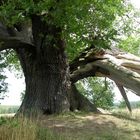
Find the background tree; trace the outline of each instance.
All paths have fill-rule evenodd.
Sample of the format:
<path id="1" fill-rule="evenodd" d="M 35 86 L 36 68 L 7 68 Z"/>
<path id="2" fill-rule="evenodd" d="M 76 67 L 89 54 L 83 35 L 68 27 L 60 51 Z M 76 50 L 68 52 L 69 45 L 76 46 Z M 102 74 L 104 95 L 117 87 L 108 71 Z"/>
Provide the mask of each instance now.
<path id="1" fill-rule="evenodd" d="M 124 100 L 120 101 L 120 102 L 118 106 L 120 108 L 126 108 L 126 104 Z"/>
<path id="2" fill-rule="evenodd" d="M 134 35 L 136 36 L 133 35 L 131 36 L 130 36 L 122 40 L 119 44 L 119 48 L 123 48 L 125 51 L 130 52 L 133 54 L 138 55 L 136 56 L 140 56 L 140 47 L 139 49 L 140 44 L 140 40 L 139 36 Z"/>
<path id="3" fill-rule="evenodd" d="M 114 101 L 114 97 L 113 86 L 111 82 L 107 81 L 103 78 L 93 78 L 92 77 L 78 81 L 77 85 L 76 83 L 78 89 L 80 92 L 81 93 L 87 97 L 90 101 L 94 102 L 97 107 L 102 107 L 100 108 L 108 109 L 114 105 L 113 103 Z"/>
<path id="4" fill-rule="evenodd" d="M 3 100 L 5 96 L 5 92 L 7 91 L 7 83 L 5 82 L 6 76 L 4 73 L 4 68 L 6 67 L 6 63 L 5 65 L 3 58 L 4 60 L 4 55 L 2 52 L 0 55 L 0 100 Z"/>

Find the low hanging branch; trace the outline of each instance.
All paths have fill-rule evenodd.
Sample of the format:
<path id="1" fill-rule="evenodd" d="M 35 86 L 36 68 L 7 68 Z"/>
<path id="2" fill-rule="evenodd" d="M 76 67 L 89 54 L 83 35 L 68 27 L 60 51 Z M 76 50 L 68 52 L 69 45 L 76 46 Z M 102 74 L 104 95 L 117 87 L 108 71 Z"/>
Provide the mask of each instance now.
<path id="1" fill-rule="evenodd" d="M 124 59 L 119 59 L 115 56 L 107 54 L 106 54 L 102 57 L 106 58 L 103 60 L 99 60 L 92 63 L 93 66 L 98 66 L 105 69 L 109 71 L 109 75 L 102 74 L 105 76 L 106 76 L 114 81 L 115 81 L 121 85 L 129 89 L 133 90 L 136 94 L 140 96 L 140 78 L 139 67 L 139 63 L 136 64 L 135 61 L 133 61 L 132 60 L 130 64 L 129 61 L 126 57 L 126 59 L 122 58 Z M 127 61 L 127 68 L 125 65 Z M 134 64 L 132 63 L 133 62 L 134 62 Z M 133 66 L 133 70 L 132 68 Z"/>
<path id="2" fill-rule="evenodd" d="M 31 44 L 27 42 L 22 41 L 20 38 L 13 37 L 9 37 L 7 38 L 0 38 L 0 51 L 2 51 L 8 49 L 16 49 L 20 48 L 31 49 L 34 47 L 33 44 Z"/>
<path id="3" fill-rule="evenodd" d="M 94 49 L 89 50 L 89 52 L 85 53 L 85 55 L 81 57 L 77 58 L 73 61 L 72 66 L 76 66 L 76 68 L 72 68 L 73 71 L 71 73 L 71 77 L 72 81 L 77 82 L 75 81 L 80 80 L 82 74 L 83 75 L 87 75 L 87 77 L 92 76 L 98 76 L 107 77 L 111 79 L 116 83 L 117 83 L 119 89 L 126 102 L 128 108 L 131 112 L 131 109 L 130 104 L 127 98 L 127 96 L 123 87 L 130 89 L 137 95 L 140 96 L 140 58 L 136 56 L 129 53 L 123 52 L 120 50 L 116 48 L 111 49 L 113 50 Z"/>
<path id="4" fill-rule="evenodd" d="M 120 91 L 121 94 L 124 99 L 127 106 L 130 112 L 132 112 L 131 106 L 125 91 L 124 87 L 120 85 L 117 83 L 116 84 L 117 86 Z"/>
<path id="5" fill-rule="evenodd" d="M 0 51 L 2 51 L 8 49 L 20 49 L 18 48 L 33 49 L 34 47 L 34 46 L 31 40 L 31 32 L 30 27 L 26 28 L 28 27 L 24 27 L 23 30 L 19 31 L 14 27 L 11 27 L 11 28 L 4 26 L 0 21 Z"/>
<path id="6" fill-rule="evenodd" d="M 136 94 L 140 96 L 140 58 L 131 54 L 122 52 L 116 54 L 115 51 L 113 54 L 112 52 L 107 50 L 106 52 L 104 49 L 104 54 L 102 49 L 100 53 L 100 51 L 92 50 L 93 51 L 88 54 L 90 55 L 86 54 L 82 59 L 80 57 L 78 61 L 82 60 L 83 62 L 82 61 L 81 65 L 78 65 L 76 70 L 72 71 L 71 75 L 71 79 L 76 82 L 75 78 L 76 79 L 79 80 L 80 75 L 88 73 L 93 70 L 94 72 L 91 76 L 95 75 L 96 76 L 100 76 L 107 77 L 120 84 L 121 85 L 134 91 L 135 93 Z M 82 65 L 82 62 L 83 64 L 85 60 L 86 65 Z M 90 76 L 90 74 L 87 75 Z M 76 61 L 75 63 L 77 63 Z"/>

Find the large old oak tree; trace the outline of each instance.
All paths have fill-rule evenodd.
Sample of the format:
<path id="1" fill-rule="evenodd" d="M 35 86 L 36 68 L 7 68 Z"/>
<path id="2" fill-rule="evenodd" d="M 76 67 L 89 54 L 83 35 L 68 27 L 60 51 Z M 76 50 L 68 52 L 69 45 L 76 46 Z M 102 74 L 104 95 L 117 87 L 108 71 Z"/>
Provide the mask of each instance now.
<path id="1" fill-rule="evenodd" d="M 49 114 L 75 110 L 98 111 L 95 105 L 87 100 L 83 95 L 78 92 L 74 83 L 81 79 L 91 76 L 100 76 L 107 77 L 115 81 L 123 96 L 124 97 L 129 108 L 131 110 L 125 91 L 123 86 L 136 92 L 136 94 L 140 95 L 140 58 L 121 51 L 113 46 L 117 45 L 116 40 L 119 41 L 119 35 L 121 36 L 125 35 L 125 31 L 129 28 L 126 21 L 130 24 L 128 16 L 131 8 L 131 6 L 127 1 L 117 0 L 97 1 L 99 0 L 22 0 L 0 0 L 0 52 L 6 57 L 12 57 L 15 53 L 20 62 L 25 78 L 26 88 L 25 97 L 20 108 L 18 113 L 31 113 L 32 111 Z"/>

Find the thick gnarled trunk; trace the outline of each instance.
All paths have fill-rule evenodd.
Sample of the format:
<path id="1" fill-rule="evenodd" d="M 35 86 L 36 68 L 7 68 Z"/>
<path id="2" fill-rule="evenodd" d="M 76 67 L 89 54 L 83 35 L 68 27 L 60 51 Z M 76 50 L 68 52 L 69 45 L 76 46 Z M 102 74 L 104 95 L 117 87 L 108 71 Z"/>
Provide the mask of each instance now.
<path id="1" fill-rule="evenodd" d="M 49 24 L 41 19 L 41 17 L 36 15 L 32 15 L 32 26 L 33 42 L 35 46 L 34 50 L 27 51 L 18 49 L 17 51 L 23 70 L 25 76 L 26 90 L 25 97 L 21 106 L 19 112 L 32 111 L 30 110 L 48 114 L 58 113 L 66 111 L 69 111 L 69 109 L 68 90 L 70 82 L 69 81 L 69 73 L 66 56 L 65 55 L 61 37 L 61 29 L 52 24 Z M 21 52 L 24 51 L 24 53 Z"/>
<path id="2" fill-rule="evenodd" d="M 72 105 L 71 99 L 70 101 L 71 96 L 76 97 L 72 99 L 78 101 L 76 102 L 83 103 L 78 106 L 75 109 L 83 110 L 81 109 L 83 108 L 88 111 L 91 110 L 95 110 L 96 107 L 90 103 L 90 105 L 88 104 L 88 100 L 86 100 L 83 96 L 79 94 L 79 99 L 70 92 L 71 84 L 70 80 L 69 67 L 65 53 L 65 44 L 61 36 L 62 33 L 61 28 L 54 26 L 56 25 L 48 24 L 43 21 L 37 16 L 33 16 L 32 19 L 32 27 L 34 42 L 35 46 L 36 46 L 34 50 L 16 50 L 17 54 L 18 53 L 25 77 L 26 86 L 26 90 L 25 97 L 21 106 L 19 110 L 19 112 L 24 113 L 29 112 L 27 113 L 31 114 L 31 111 L 36 112 L 47 114 L 62 113 L 70 110 Z M 94 107 L 94 109 L 90 108 Z M 83 102 L 81 101 L 84 100 Z"/>
<path id="3" fill-rule="evenodd" d="M 26 87 L 26 91 L 24 99 L 18 113 L 29 114 L 29 115 L 37 113 L 46 114 L 62 113 L 63 112 L 78 110 L 85 111 L 91 111 L 98 112 L 97 107 L 82 95 L 79 93 L 74 84 L 71 84 L 69 77 L 69 71 L 66 58 L 64 53 L 59 50 L 55 48 L 49 48 L 49 50 L 47 50 L 46 54 L 42 60 L 41 57 L 38 61 L 34 60 L 31 61 L 34 61 L 29 63 L 31 64 L 26 65 L 25 77 Z"/>
<path id="4" fill-rule="evenodd" d="M 64 52 L 65 50 L 65 45 L 64 40 L 62 37 L 62 30 L 60 27 L 56 26 L 54 22 L 52 17 L 48 15 L 48 19 L 53 22 L 49 22 L 42 20 L 42 16 L 36 15 L 32 15 L 31 18 L 32 24 L 28 27 L 24 23 L 20 25 L 20 29 L 19 27 L 17 31 L 17 27 L 10 28 L 10 33 L 4 25 L 4 29 L 6 34 L 6 38 L 0 38 L 0 41 L 4 41 L 3 45 L 0 49 L 0 51 L 11 48 L 15 50 L 19 58 L 23 71 L 25 78 L 26 88 L 25 97 L 19 110 L 18 113 L 29 114 L 29 115 L 37 113 L 43 113 L 48 114 L 59 113 L 71 110 L 75 110 L 75 109 L 87 111 L 97 111 L 96 107 L 91 103 L 83 96 L 79 93 L 73 85 L 71 86 L 69 75 L 69 67 L 67 63 L 67 59 Z M 12 46 L 8 46 L 12 43 Z"/>
<path id="5" fill-rule="evenodd" d="M 43 53 L 40 56 L 31 60 L 29 59 L 25 62 L 30 64 L 26 64 L 26 70 L 24 70 L 25 75 L 26 89 L 25 97 L 21 106 L 20 111 L 21 112 L 28 111 L 40 111 L 47 114 L 58 113 L 66 111 L 69 111 L 69 107 L 68 92 L 67 93 L 70 84 L 69 79 L 68 67 L 67 65 L 66 58 L 63 51 L 57 48 L 52 47 L 48 47 L 45 51 L 39 53 Z M 29 60 L 33 62 L 28 62 Z"/>

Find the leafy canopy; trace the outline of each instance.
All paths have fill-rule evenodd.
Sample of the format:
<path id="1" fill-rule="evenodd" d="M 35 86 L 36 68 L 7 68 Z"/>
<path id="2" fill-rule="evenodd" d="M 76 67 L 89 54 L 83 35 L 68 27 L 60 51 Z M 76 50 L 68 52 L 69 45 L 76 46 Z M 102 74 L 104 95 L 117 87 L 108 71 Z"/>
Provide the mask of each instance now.
<path id="1" fill-rule="evenodd" d="M 67 50 L 70 60 L 77 56 L 83 49 L 93 43 L 97 47 L 101 47 L 105 48 L 109 47 L 116 38 L 119 32 L 120 34 L 120 29 L 116 28 L 113 22 L 120 17 L 123 17 L 130 12 L 131 6 L 127 0 L 75 0 L 19 0 L 8 0 L 1 3 L 0 10 L 0 19 L 9 26 L 23 22 L 31 19 L 32 15 L 36 14 L 42 17 L 42 20 L 44 20 L 48 23 L 61 27 L 63 31 L 62 36 L 66 41 L 67 45 Z M 126 20 L 122 23 L 127 26 L 129 26 L 125 24 Z M 51 16 L 51 21 L 50 19 Z"/>

